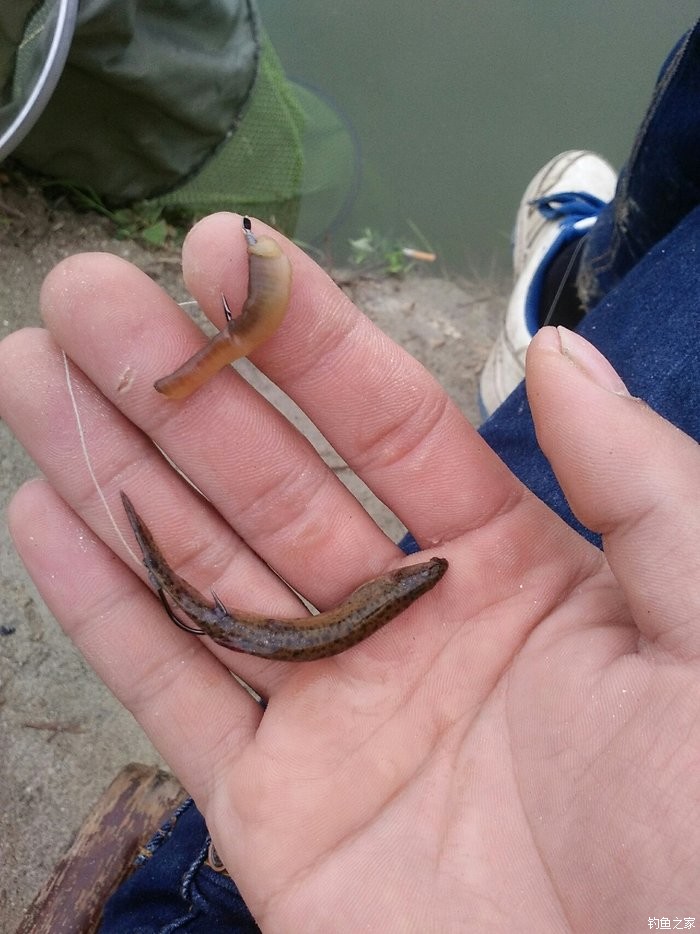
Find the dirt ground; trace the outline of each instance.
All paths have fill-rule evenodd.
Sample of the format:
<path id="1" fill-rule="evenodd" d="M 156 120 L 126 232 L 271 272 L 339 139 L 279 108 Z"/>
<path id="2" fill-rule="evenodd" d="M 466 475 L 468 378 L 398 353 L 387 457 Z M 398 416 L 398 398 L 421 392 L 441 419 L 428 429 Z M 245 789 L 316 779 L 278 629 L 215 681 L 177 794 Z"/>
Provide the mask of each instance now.
<path id="1" fill-rule="evenodd" d="M 3 518 L 0 524 L 0 860 L 0 932 L 13 932 L 25 909 L 97 798 L 124 765 L 130 762 L 159 763 L 159 757 L 136 724 L 86 666 L 41 601 L 15 553 Z M 374 278 L 341 273 L 337 277 L 367 315 L 430 368 L 472 422 L 477 423 L 476 388 L 478 374 L 500 323 L 507 286 L 410 274 L 404 279 Z M 0 338 L 21 327 L 39 325 L 38 292 L 46 272 L 64 256 L 87 250 L 113 251 L 140 266 L 180 302 L 186 299 L 176 247 L 148 249 L 128 240 L 117 240 L 113 224 L 96 214 L 78 214 L 66 205 L 48 205 L 38 192 L 7 184 L 0 186 Z M 401 529 L 353 478 L 289 401 L 244 360 L 240 369 L 294 421 L 300 424 L 342 477 L 392 534 L 400 535 Z M 0 421 L 0 508 L 3 514 L 15 488 L 36 473 L 36 468 Z"/>

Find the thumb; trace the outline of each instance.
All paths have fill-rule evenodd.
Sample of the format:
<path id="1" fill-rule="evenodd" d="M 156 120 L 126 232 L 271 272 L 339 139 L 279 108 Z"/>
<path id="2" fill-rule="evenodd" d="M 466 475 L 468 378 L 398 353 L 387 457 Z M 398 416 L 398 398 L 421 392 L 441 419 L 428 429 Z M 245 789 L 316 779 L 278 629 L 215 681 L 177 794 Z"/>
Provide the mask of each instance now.
<path id="1" fill-rule="evenodd" d="M 581 336 L 563 328 L 543 328 L 533 340 L 527 355 L 527 389 L 539 444 L 549 460 L 574 513 L 586 526 L 602 535 L 606 557 L 642 634 L 665 650 L 685 658 L 700 655 L 700 576 L 697 571 L 700 552 L 700 510 L 696 507 L 700 482 L 700 449 L 696 442 L 649 409 L 643 402 L 630 396 L 618 375 L 601 354 Z"/>

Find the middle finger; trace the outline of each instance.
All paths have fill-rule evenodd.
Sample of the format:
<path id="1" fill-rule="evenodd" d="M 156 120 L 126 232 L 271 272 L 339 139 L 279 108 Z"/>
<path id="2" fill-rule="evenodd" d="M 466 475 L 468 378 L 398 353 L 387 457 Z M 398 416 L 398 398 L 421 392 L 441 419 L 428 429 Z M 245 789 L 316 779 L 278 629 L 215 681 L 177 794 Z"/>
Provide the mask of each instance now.
<path id="1" fill-rule="evenodd" d="M 167 371 L 173 358 L 172 342 L 184 345 L 191 340 L 192 325 L 168 296 L 139 270 L 109 255 L 90 254 L 68 259 L 49 276 L 42 294 L 42 311 L 53 336 L 104 395 L 166 452 L 236 529 L 284 577 L 320 606 L 335 602 L 363 580 L 382 572 L 398 553 L 395 545 L 384 535 L 295 428 L 233 371 L 203 388 L 184 405 L 162 398 L 152 387 L 153 378 Z M 155 526 L 156 537 L 172 536 L 167 524 L 162 532 Z M 324 576 L 313 572 L 316 565 L 333 570 Z"/>

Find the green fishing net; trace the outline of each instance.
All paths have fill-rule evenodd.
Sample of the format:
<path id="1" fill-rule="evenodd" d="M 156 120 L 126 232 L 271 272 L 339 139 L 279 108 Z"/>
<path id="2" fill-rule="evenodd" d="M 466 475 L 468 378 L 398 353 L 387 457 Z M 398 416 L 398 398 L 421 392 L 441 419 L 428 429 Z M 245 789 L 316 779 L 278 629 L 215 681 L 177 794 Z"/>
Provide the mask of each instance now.
<path id="1" fill-rule="evenodd" d="M 342 211 L 356 187 L 359 161 L 353 134 L 335 108 L 317 92 L 288 81 L 251 0 L 134 0 L 81 0 L 66 62 L 54 91 L 30 130 L 11 151 L 14 158 L 33 171 L 94 192 L 110 206 L 148 202 L 201 215 L 217 210 L 234 210 L 260 217 L 287 233 L 314 240 Z M 8 113 L 30 90 L 55 30 L 54 2 L 33 3 L 17 48 L 18 18 L 0 11 L 0 100 L 0 133 Z"/>

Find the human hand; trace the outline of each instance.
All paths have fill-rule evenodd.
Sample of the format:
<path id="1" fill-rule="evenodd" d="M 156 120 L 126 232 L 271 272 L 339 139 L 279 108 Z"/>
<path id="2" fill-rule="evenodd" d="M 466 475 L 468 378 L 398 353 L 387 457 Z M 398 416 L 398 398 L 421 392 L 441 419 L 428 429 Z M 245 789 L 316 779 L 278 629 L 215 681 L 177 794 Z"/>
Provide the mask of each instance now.
<path id="1" fill-rule="evenodd" d="M 47 331 L 19 331 L 0 344 L 0 411 L 47 477 L 20 489 L 8 515 L 16 546 L 46 602 L 85 657 L 141 724 L 203 811 L 218 851 L 264 931 L 452 931 L 494 926 L 520 930 L 641 930 L 652 912 L 697 913 L 696 824 L 700 815 L 698 704 L 698 577 L 700 460 L 696 444 L 627 395 L 607 364 L 576 335 L 545 329 L 534 339 L 528 358 L 528 387 L 539 438 L 579 518 L 605 537 L 606 557 L 583 541 L 515 480 L 423 369 L 368 322 L 309 259 L 286 243 L 295 271 L 290 311 L 280 331 L 254 355 L 254 362 L 298 402 L 344 458 L 428 549 L 449 558 L 450 568 L 438 587 L 369 640 L 332 659 L 302 664 L 268 662 L 224 650 L 173 627 L 112 524 L 85 465 L 59 347 L 67 352 L 85 440 L 97 481 L 127 541 L 132 539 L 117 494 L 123 488 L 141 509 L 175 567 L 201 590 L 214 589 L 226 603 L 282 616 L 299 614 L 299 605 L 277 574 L 323 609 L 402 557 L 297 433 L 232 371 L 224 372 L 183 405 L 158 397 L 151 382 L 185 358 L 202 340 L 174 303 L 143 274 L 119 259 L 98 254 L 73 257 L 51 272 L 41 296 Z M 245 254 L 237 217 L 216 214 L 195 226 L 183 249 L 185 280 L 202 307 L 220 324 L 220 292 L 238 306 L 245 290 Z M 270 699 L 264 715 L 229 675 L 229 667 Z M 151 441 L 163 449 L 207 496 L 209 505 L 167 464 Z"/>

